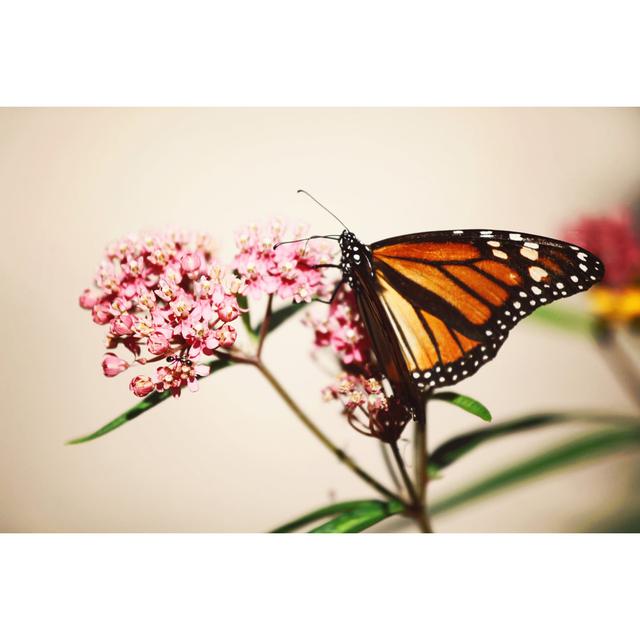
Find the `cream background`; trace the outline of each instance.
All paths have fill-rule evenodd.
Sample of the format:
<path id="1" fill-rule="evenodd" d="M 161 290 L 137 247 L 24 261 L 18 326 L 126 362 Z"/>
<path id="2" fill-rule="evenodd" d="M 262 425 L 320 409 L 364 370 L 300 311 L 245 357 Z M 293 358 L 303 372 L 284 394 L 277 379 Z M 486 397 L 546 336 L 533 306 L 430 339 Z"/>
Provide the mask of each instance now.
<path id="1" fill-rule="evenodd" d="M 335 499 L 367 497 L 372 493 L 315 442 L 255 372 L 238 367 L 203 382 L 201 392 L 165 403 L 104 438 L 75 448 L 62 445 L 68 439 L 94 430 L 133 403 L 125 376 L 108 381 L 100 373 L 103 333 L 77 305 L 78 294 L 88 285 L 106 243 L 130 231 L 172 224 L 211 232 L 229 256 L 235 227 L 277 215 L 309 221 L 313 232 L 334 233 L 340 229 L 323 211 L 294 192 L 304 186 L 340 215 L 364 241 L 420 230 L 466 227 L 504 228 L 553 235 L 570 216 L 636 198 L 640 190 L 640 111 L 597 109 L 8 109 L 0 111 L 0 204 L 4 245 L 0 257 L 2 273 L 2 424 L 0 428 L 0 531 L 260 531 Z M 524 323 L 511 335 L 497 360 L 457 388 L 486 402 L 497 419 L 541 409 L 632 407 L 594 349 L 585 342 Z M 474 504 L 434 519 L 437 531 L 531 531 L 584 529 L 604 514 L 620 510 L 637 461 L 621 454 Z M 322 404 L 319 391 L 327 379 L 309 358 L 310 334 L 294 320 L 267 343 L 265 360 L 314 418 L 368 469 L 382 474 L 376 443 L 351 432 L 332 405 Z M 518 436 L 482 447 L 447 472 L 431 489 L 435 497 L 581 428 L 577 426 Z M 455 408 L 437 406 L 432 409 L 430 440 L 433 445 L 478 423 Z"/>

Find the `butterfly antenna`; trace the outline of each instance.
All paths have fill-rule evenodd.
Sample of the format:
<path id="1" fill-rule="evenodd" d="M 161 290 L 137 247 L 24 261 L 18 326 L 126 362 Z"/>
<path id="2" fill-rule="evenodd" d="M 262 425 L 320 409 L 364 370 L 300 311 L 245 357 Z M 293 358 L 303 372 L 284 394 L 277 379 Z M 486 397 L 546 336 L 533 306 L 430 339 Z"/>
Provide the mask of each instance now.
<path id="1" fill-rule="evenodd" d="M 323 239 L 338 240 L 339 236 L 335 235 L 315 235 L 305 238 L 295 239 L 297 240 L 283 241 L 279 242 L 273 245 L 274 250 L 278 248 L 279 246 L 288 244 L 304 242 L 308 243 L 311 239 Z M 305 252 L 306 250 L 306 245 L 305 246 Z"/>
<path id="2" fill-rule="evenodd" d="M 331 211 L 308 192 L 302 189 L 298 189 L 296 193 L 301 193 L 307 196 L 315 202 L 326 211 L 344 227 L 348 231 L 350 231 L 346 225 L 338 218 L 338 216 Z"/>

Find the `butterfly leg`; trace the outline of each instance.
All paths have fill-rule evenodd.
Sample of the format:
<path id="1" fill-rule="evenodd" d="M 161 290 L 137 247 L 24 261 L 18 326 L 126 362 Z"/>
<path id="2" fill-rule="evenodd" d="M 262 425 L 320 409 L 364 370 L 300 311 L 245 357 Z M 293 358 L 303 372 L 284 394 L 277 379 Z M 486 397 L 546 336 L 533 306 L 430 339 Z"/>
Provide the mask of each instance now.
<path id="1" fill-rule="evenodd" d="M 329 300 L 323 300 L 319 298 L 317 298 L 313 301 L 321 302 L 321 303 L 330 305 L 333 302 L 337 295 L 340 289 L 344 283 L 344 281 L 340 281 L 340 282 L 335 288 Z"/>

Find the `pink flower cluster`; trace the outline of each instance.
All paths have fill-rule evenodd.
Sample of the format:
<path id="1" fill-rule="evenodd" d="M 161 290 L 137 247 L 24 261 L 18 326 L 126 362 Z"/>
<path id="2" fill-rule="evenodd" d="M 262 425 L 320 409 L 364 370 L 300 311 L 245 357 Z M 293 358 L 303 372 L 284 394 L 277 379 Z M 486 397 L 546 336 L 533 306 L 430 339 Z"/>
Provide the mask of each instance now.
<path id="1" fill-rule="evenodd" d="M 320 347 L 330 347 L 344 365 L 366 365 L 371 359 L 371 349 L 369 339 L 356 305 L 355 294 L 344 285 L 329 307 L 328 313 L 325 319 L 320 319 L 309 314 L 304 322 L 313 328 L 315 336 L 315 346 Z"/>
<path id="2" fill-rule="evenodd" d="M 634 227 L 633 213 L 629 207 L 620 206 L 612 209 L 604 215 L 589 217 L 584 217 L 574 224 L 566 229 L 564 234 L 568 241 L 573 242 L 593 252 L 603 260 L 606 269 L 603 284 L 616 288 L 627 286 L 636 283 L 640 278 L 640 239 Z"/>
<path id="3" fill-rule="evenodd" d="M 317 269 L 318 265 L 330 264 L 332 260 L 332 248 L 325 242 L 315 240 L 308 242 L 299 242 L 273 247 L 278 243 L 303 238 L 305 234 L 305 227 L 294 228 L 289 234 L 286 225 L 276 219 L 265 226 L 251 225 L 236 235 L 237 252 L 233 264 L 234 269 L 246 282 L 248 295 L 258 299 L 262 294 L 275 295 L 284 300 L 292 300 L 296 302 L 311 302 L 314 297 L 322 297 L 330 290 L 325 269 Z"/>
<path id="4" fill-rule="evenodd" d="M 138 236 L 130 236 L 110 245 L 95 277 L 95 289 L 85 289 L 79 300 L 80 306 L 91 311 L 94 322 L 108 327 L 106 344 L 109 350 L 102 362 L 104 374 L 108 377 L 116 376 L 135 364 L 145 364 L 165 359 L 167 363 L 157 368 L 154 375 L 137 375 L 131 380 L 130 389 L 137 396 L 142 397 L 154 390 L 169 391 L 177 397 L 185 386 L 194 392 L 198 387 L 198 378 L 210 373 L 208 365 L 196 361 L 203 356 L 211 356 L 220 348 L 230 349 L 236 339 L 236 329 L 231 323 L 243 312 L 236 297 L 244 291 L 244 281 L 226 272 L 213 258 L 208 236 L 177 232 L 155 233 Z M 133 359 L 128 361 L 113 353 L 119 345 L 132 353 Z"/>
<path id="5" fill-rule="evenodd" d="M 377 438 L 385 442 L 393 442 L 397 440 L 411 418 L 411 412 L 403 405 L 395 400 L 395 396 L 387 396 L 381 382 L 377 378 L 351 374 L 344 372 L 338 376 L 337 381 L 324 389 L 324 395 L 327 400 L 336 399 L 342 402 L 345 414 L 350 425 L 359 432 L 365 435 Z"/>
<path id="6" fill-rule="evenodd" d="M 326 400 L 337 400 L 341 402 L 345 416 L 352 427 L 363 434 L 378 438 L 385 442 L 392 442 L 398 439 L 411 417 L 411 412 L 392 395 L 388 395 L 373 365 L 374 360 L 370 342 L 359 312 L 353 292 L 344 285 L 331 304 L 324 320 L 310 315 L 303 321 L 315 331 L 315 346 L 329 348 L 338 359 L 343 370 L 332 384 L 324 389 L 323 393 Z"/>

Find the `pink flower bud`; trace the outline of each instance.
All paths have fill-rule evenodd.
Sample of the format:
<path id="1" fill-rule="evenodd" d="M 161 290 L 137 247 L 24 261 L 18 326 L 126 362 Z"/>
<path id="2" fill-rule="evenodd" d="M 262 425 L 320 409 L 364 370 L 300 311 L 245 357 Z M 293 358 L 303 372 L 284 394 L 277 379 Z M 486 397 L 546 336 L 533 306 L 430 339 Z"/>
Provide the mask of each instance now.
<path id="1" fill-rule="evenodd" d="M 235 343 L 237 336 L 237 332 L 234 326 L 226 325 L 215 332 L 215 338 L 223 348 L 230 348 Z"/>
<path id="2" fill-rule="evenodd" d="M 201 257 L 197 254 L 191 253 L 187 253 L 181 258 L 180 262 L 182 270 L 186 273 L 196 272 L 201 266 Z"/>
<path id="3" fill-rule="evenodd" d="M 131 335 L 133 332 L 134 319 L 131 315 L 127 314 L 123 314 L 112 321 L 111 326 L 111 331 L 114 335 L 118 336 L 122 336 Z"/>
<path id="4" fill-rule="evenodd" d="M 169 341 L 166 336 L 158 332 L 153 332 L 149 337 L 147 345 L 149 352 L 155 355 L 161 355 L 165 353 L 169 350 L 170 346 Z"/>
<path id="5" fill-rule="evenodd" d="M 92 315 L 93 321 L 97 324 L 103 325 L 108 323 L 112 317 L 110 304 L 106 303 L 99 303 L 93 307 L 92 311 Z"/>
<path id="6" fill-rule="evenodd" d="M 129 388 L 135 395 L 139 397 L 143 397 L 149 394 L 154 388 L 154 384 L 152 380 L 149 376 L 139 375 L 133 378 L 130 383 Z"/>
<path id="7" fill-rule="evenodd" d="M 97 303 L 99 299 L 97 295 L 89 289 L 85 289 L 81 296 L 79 298 L 79 303 L 82 308 L 87 309 L 92 309 Z"/>
<path id="8" fill-rule="evenodd" d="M 239 307 L 235 299 L 229 297 L 221 304 L 217 308 L 217 312 L 220 319 L 224 322 L 229 322 L 237 318 L 240 314 Z"/>
<path id="9" fill-rule="evenodd" d="M 127 362 L 112 353 L 107 353 L 102 362 L 103 373 L 107 377 L 114 377 L 126 370 L 129 366 Z"/>

